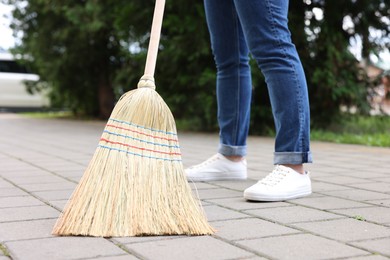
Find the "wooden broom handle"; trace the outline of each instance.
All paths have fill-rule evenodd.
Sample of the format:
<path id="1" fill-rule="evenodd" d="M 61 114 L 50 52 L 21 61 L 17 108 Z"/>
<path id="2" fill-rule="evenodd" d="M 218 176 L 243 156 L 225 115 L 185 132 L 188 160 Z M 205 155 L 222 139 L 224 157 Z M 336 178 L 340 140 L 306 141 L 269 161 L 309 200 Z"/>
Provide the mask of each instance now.
<path id="1" fill-rule="evenodd" d="M 156 65 L 158 51 L 160 39 L 162 25 L 164 9 L 165 5 L 165 0 L 156 0 L 153 18 L 151 31 L 149 44 L 148 49 L 146 62 L 144 74 L 141 78 L 138 84 L 138 88 L 142 87 L 146 87 L 155 88 L 154 78 L 154 74 Z"/>

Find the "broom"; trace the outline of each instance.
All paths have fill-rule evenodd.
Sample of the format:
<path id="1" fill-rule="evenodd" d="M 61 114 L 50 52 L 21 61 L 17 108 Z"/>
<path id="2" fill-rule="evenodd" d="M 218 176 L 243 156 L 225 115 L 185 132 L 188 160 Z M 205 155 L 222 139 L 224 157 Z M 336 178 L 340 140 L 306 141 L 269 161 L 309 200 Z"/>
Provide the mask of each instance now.
<path id="1" fill-rule="evenodd" d="M 193 195 L 184 173 L 174 118 L 165 102 L 155 90 L 154 75 L 161 29 L 165 0 L 157 0 L 155 7 L 145 71 L 138 84 L 138 88 L 124 94 L 117 103 L 106 125 L 96 150 L 80 181 L 56 223 L 52 231 L 54 235 L 75 235 L 109 237 L 114 236 L 172 235 L 203 235 L 215 233 L 213 228 L 209 225 L 199 202 Z"/>

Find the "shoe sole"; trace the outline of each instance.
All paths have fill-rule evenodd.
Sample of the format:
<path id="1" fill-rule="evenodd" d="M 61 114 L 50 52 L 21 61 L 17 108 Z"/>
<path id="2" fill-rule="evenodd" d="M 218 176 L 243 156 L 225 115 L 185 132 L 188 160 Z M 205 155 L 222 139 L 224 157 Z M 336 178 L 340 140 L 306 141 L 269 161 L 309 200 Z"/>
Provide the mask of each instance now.
<path id="1" fill-rule="evenodd" d="M 255 201 L 272 202 L 290 200 L 295 199 L 307 196 L 311 194 L 313 192 L 310 190 L 308 191 L 302 191 L 292 194 L 288 196 L 283 196 L 275 197 L 277 196 L 270 197 L 262 195 L 246 193 L 244 193 L 244 198 L 249 201 Z"/>

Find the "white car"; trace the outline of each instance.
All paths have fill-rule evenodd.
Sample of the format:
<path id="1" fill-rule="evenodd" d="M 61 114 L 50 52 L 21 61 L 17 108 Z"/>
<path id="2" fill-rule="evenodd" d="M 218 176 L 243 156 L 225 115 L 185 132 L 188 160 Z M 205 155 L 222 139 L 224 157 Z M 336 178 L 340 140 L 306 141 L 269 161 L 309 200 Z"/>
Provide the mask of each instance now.
<path id="1" fill-rule="evenodd" d="M 26 88 L 25 82 L 36 82 L 39 80 L 39 76 L 35 74 L 28 72 L 26 68 L 16 63 L 15 59 L 12 54 L 6 53 L 0 53 L 0 108 L 5 109 L 9 108 L 10 109 L 42 108 L 49 105 L 49 101 L 47 97 L 43 94 L 39 93 L 30 94 Z"/>

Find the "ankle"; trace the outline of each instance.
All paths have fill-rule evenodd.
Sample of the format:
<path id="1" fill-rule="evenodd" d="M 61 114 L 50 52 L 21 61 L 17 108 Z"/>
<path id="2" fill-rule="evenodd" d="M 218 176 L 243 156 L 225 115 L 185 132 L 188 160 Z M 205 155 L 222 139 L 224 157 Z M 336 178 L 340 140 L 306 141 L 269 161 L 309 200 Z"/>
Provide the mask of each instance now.
<path id="1" fill-rule="evenodd" d="M 304 174 L 305 172 L 303 165 L 304 164 L 297 164 L 299 165 L 291 164 L 281 164 L 284 166 L 288 167 L 301 174 Z"/>
<path id="2" fill-rule="evenodd" d="M 242 156 L 226 156 L 224 155 L 225 158 L 231 161 L 235 162 L 239 162 L 243 160 L 245 158 Z"/>

